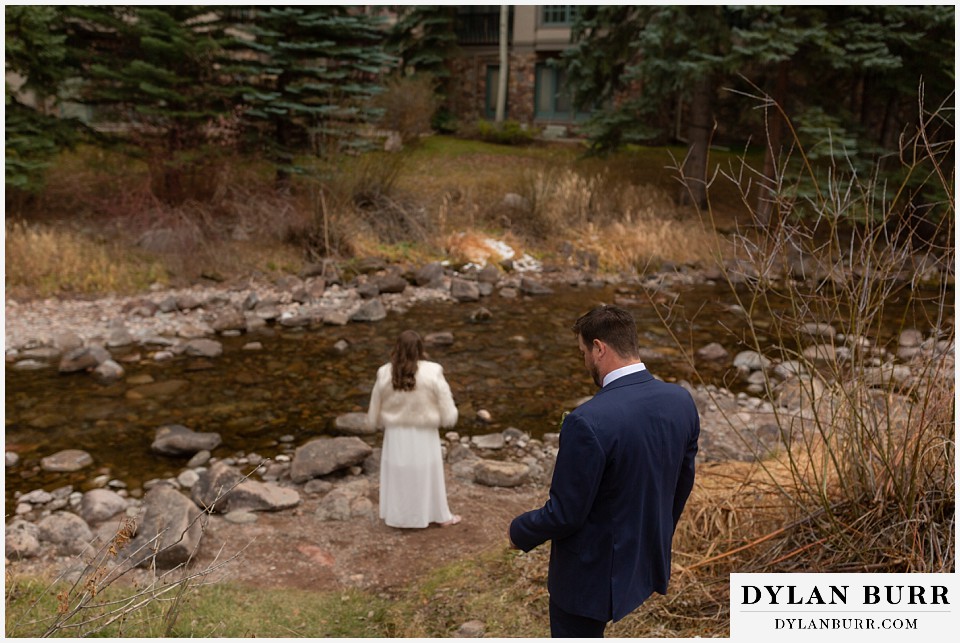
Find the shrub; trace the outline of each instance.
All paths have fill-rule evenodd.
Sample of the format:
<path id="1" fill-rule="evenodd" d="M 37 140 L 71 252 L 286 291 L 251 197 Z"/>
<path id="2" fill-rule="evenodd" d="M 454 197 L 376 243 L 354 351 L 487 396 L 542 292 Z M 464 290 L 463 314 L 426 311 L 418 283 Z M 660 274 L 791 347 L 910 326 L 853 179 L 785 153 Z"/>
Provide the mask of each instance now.
<path id="1" fill-rule="evenodd" d="M 537 131 L 532 128 L 513 120 L 508 120 L 498 124 L 490 121 L 480 120 L 475 125 L 472 131 L 467 136 L 492 143 L 506 145 L 527 145 L 532 143 L 536 137 Z"/>

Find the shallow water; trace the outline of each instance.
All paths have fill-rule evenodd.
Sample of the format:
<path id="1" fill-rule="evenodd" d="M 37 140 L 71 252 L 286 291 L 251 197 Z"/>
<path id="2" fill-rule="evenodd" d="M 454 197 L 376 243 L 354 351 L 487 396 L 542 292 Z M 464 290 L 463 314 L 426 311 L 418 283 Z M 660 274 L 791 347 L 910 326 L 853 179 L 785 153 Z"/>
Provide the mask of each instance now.
<path id="1" fill-rule="evenodd" d="M 562 413 L 596 390 L 583 365 L 570 327 L 577 316 L 599 303 L 621 303 L 637 316 L 643 360 L 655 375 L 669 381 L 693 378 L 671 334 L 694 350 L 712 341 L 721 341 L 732 355 L 743 348 L 733 338 L 744 328 L 744 318 L 729 308 L 727 287 L 704 285 L 675 290 L 681 297 L 671 313 L 668 330 L 639 286 L 624 294 L 609 286 L 556 287 L 554 295 L 509 299 L 495 295 L 473 305 L 441 302 L 418 305 L 404 313 L 391 312 L 382 322 L 292 331 L 272 331 L 222 339 L 225 353 L 216 359 L 181 358 L 157 364 L 144 355 L 142 361 L 125 364 L 126 381 L 106 388 L 85 374 L 59 375 L 54 367 L 38 371 L 15 371 L 8 366 L 6 376 L 6 448 L 20 453 L 21 463 L 6 472 L 6 499 L 9 512 L 14 492 L 43 488 L 51 490 L 69 483 L 82 490 L 96 475 L 108 475 L 135 490 L 148 480 L 177 474 L 187 460 L 156 455 L 149 450 L 157 427 L 172 423 L 221 434 L 224 443 L 214 453 L 220 457 L 253 453 L 269 458 L 318 436 L 333 433 L 334 418 L 346 412 L 365 411 L 376 368 L 386 361 L 397 333 L 410 327 L 425 335 L 446 330 L 454 335 L 453 345 L 429 347 L 429 357 L 443 365 L 461 414 L 456 430 L 462 435 L 482 434 L 515 427 L 536 437 L 558 429 Z M 93 455 L 95 466 L 69 475 L 40 472 L 39 459 L 66 448 L 84 449 Z M 157 382 L 182 381 L 181 389 L 166 397 L 138 397 L 130 380 L 147 374 Z M 737 383 L 728 370 L 701 373 L 707 380 L 736 389 Z M 905 314 L 904 305 L 889 301 L 889 315 L 897 331 Z M 493 313 L 490 321 L 474 322 L 469 317 L 481 306 Z M 494 419 L 489 425 L 476 421 L 476 412 L 485 408 Z M 260 340 L 262 351 L 244 351 L 242 345 Z M 342 338 L 350 346 L 339 354 L 333 347 Z"/>

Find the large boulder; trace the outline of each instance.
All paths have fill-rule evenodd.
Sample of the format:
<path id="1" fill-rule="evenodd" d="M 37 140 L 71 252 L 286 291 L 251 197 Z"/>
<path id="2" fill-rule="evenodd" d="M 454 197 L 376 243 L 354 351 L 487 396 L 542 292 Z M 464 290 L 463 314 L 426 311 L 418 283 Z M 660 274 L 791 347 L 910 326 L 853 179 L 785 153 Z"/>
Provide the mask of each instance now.
<path id="1" fill-rule="evenodd" d="M 241 472 L 222 462 L 217 462 L 199 476 L 191 490 L 191 496 L 198 505 L 212 512 L 225 513 L 240 511 L 275 511 L 293 507 L 299 504 L 300 496 L 296 490 L 282 487 L 272 483 L 264 483 L 249 479 L 245 479 Z"/>
<path id="2" fill-rule="evenodd" d="M 82 553 L 90 544 L 93 538 L 93 534 L 86 522 L 78 515 L 68 512 L 56 512 L 44 518 L 37 524 L 40 540 L 54 544 L 60 554 L 67 555 L 74 555 Z"/>
<path id="3" fill-rule="evenodd" d="M 201 451 L 211 451 L 221 444 L 221 438 L 219 434 L 214 432 L 196 432 L 182 425 L 175 424 L 161 426 L 156 431 L 154 441 L 150 448 L 155 452 L 163 455 L 178 456 L 191 456 Z"/>
<path id="4" fill-rule="evenodd" d="M 184 353 L 189 356 L 205 357 L 209 358 L 218 357 L 223 354 L 223 347 L 221 343 L 215 340 L 203 338 L 189 340 L 184 348 Z"/>
<path id="5" fill-rule="evenodd" d="M 172 487 L 164 483 L 153 488 L 143 498 L 143 515 L 135 537 L 124 549 L 133 564 L 139 566 L 149 565 L 155 560 L 158 568 L 169 568 L 186 563 L 193 555 L 199 546 L 203 534 L 200 519 L 200 512 L 191 500 Z"/>
<path id="6" fill-rule="evenodd" d="M 360 322 L 375 322 L 380 321 L 386 318 L 387 314 L 386 308 L 380 298 L 373 298 L 363 303 L 350 317 L 351 321 Z"/>
<path id="7" fill-rule="evenodd" d="M 320 438 L 307 443 L 297 449 L 292 460 L 290 474 L 293 481 L 299 483 L 334 472 L 338 470 L 361 464 L 374 450 L 367 444 L 357 437 L 338 437 L 336 438 Z"/>
<path id="8" fill-rule="evenodd" d="M 459 302 L 475 302 L 479 300 L 481 296 L 477 282 L 458 278 L 454 278 L 451 282 L 451 296 Z"/>
<path id="9" fill-rule="evenodd" d="M 99 488 L 90 490 L 83 494 L 79 508 L 80 515 L 87 523 L 96 523 L 105 521 L 125 510 L 127 506 L 127 500 L 110 489 Z"/>
<path id="10" fill-rule="evenodd" d="M 96 368 L 98 365 L 111 358 L 109 351 L 102 347 L 94 345 L 95 346 L 80 347 L 65 353 L 61 359 L 58 370 L 62 373 L 69 373 L 88 370 Z"/>

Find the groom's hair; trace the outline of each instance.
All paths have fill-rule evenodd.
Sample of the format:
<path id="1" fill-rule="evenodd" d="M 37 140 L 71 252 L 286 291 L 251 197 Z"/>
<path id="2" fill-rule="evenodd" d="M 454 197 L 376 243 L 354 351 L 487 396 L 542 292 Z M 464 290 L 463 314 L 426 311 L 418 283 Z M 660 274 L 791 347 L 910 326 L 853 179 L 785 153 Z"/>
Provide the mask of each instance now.
<path id="1" fill-rule="evenodd" d="M 611 305 L 601 305 L 578 318 L 572 329 L 575 334 L 583 339 L 584 344 L 591 345 L 594 339 L 599 339 L 615 350 L 620 356 L 630 358 L 639 358 L 638 340 L 636 323 L 632 315 L 627 311 L 619 307 Z"/>

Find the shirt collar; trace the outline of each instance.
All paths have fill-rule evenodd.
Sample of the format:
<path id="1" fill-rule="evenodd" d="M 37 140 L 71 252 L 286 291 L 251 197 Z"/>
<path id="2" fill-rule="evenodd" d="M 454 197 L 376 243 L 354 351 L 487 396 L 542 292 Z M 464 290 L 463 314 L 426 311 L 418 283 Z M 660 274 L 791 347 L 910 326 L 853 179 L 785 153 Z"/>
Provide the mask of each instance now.
<path id="1" fill-rule="evenodd" d="M 642 361 L 613 370 L 606 375 L 603 380 L 602 387 L 606 386 L 615 380 L 626 375 L 647 369 L 646 368 Z"/>

